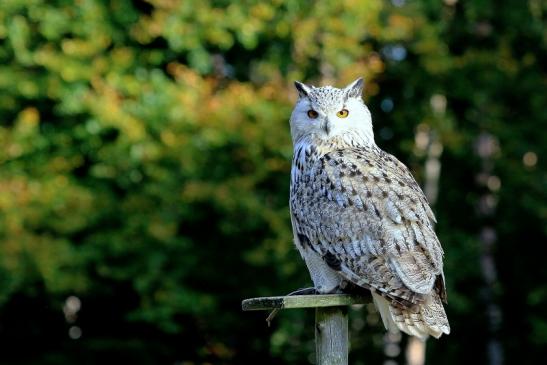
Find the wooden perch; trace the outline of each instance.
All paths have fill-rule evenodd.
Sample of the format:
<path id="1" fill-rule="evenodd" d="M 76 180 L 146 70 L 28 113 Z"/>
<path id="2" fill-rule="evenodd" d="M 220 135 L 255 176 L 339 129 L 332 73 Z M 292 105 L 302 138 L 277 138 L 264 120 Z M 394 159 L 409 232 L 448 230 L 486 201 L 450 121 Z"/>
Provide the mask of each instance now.
<path id="1" fill-rule="evenodd" d="M 348 351 L 349 345 L 347 307 L 348 305 L 359 304 L 364 304 L 370 302 L 370 298 L 346 294 L 329 294 L 327 295 L 302 295 L 286 296 L 266 297 L 247 299 L 242 302 L 242 310 L 247 311 L 291 309 L 294 308 L 315 308 L 315 324 L 316 362 L 319 365 L 348 365 Z"/>

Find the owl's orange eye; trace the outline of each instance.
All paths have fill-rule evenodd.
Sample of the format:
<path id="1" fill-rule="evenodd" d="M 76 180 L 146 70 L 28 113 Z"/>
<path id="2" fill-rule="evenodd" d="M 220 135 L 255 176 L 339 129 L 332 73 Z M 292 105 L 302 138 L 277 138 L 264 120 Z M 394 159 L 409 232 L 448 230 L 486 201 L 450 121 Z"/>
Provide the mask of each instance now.
<path id="1" fill-rule="evenodd" d="M 349 115 L 349 111 L 347 109 L 343 109 L 337 112 L 337 116 L 340 118 L 345 118 Z"/>
<path id="2" fill-rule="evenodd" d="M 316 119 L 317 118 L 319 114 L 315 110 L 311 109 L 307 112 L 308 117 L 312 119 Z"/>

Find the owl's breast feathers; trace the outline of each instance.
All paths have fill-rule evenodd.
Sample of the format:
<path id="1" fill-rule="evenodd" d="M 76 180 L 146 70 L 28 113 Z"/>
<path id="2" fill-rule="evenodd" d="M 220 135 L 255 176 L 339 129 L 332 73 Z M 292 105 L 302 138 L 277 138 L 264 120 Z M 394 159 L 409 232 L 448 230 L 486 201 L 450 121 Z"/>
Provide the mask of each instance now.
<path id="1" fill-rule="evenodd" d="M 311 152 L 300 150 L 293 161 L 290 203 L 294 227 L 301 242 L 320 255 L 329 266 L 341 274 L 346 280 L 379 293 L 406 307 L 422 303 L 429 294 L 435 292 L 446 302 L 442 264 L 443 252 L 432 226 L 435 218 L 422 191 L 406 167 L 394 157 L 374 146 L 336 150 L 319 156 L 315 147 Z"/>

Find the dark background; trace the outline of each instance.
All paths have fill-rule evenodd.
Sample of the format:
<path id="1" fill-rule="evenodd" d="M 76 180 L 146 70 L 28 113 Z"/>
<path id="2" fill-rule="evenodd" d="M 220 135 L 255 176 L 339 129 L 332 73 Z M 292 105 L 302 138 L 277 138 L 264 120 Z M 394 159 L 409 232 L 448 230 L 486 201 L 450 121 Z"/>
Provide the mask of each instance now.
<path id="1" fill-rule="evenodd" d="M 292 80 L 343 86 L 362 75 L 366 81 L 364 97 L 373 115 L 377 144 L 406 163 L 426 189 L 438 218 L 437 232 L 444 247 L 451 335 L 427 342 L 427 359 L 430 364 L 492 363 L 529 364 L 545 359 L 547 342 L 546 197 L 546 74 L 545 3 L 539 0 L 520 1 L 390 0 L 301 2 L 294 0 L 259 1 L 93 0 L 8 0 L 0 3 L 0 336 L 2 364 L 95 364 L 107 361 L 137 364 L 302 364 L 313 360 L 313 317 L 310 311 L 283 311 L 269 328 L 264 324 L 265 313 L 241 313 L 242 298 L 282 294 L 310 284 L 309 276 L 293 245 L 288 209 L 288 189 L 292 149 L 287 122 L 296 96 Z M 388 358 L 404 364 L 405 336 L 386 356 L 384 330 L 373 307 L 351 308 L 351 364 L 379 364 Z"/>

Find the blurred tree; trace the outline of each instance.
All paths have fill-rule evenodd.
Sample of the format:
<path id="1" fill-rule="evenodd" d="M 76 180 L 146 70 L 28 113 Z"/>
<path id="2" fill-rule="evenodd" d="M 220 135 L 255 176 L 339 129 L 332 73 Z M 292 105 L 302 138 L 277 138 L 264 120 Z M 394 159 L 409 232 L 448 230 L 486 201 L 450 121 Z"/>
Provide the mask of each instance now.
<path id="1" fill-rule="evenodd" d="M 295 96 L 291 80 L 342 85 L 361 75 L 367 80 L 365 98 L 373 113 L 378 144 L 410 165 L 420 180 L 427 155 L 418 136 L 435 134 L 443 147 L 437 206 L 438 231 L 445 248 L 452 334 L 427 346 L 431 363 L 485 362 L 489 337 L 496 335 L 508 364 L 542 358 L 547 339 L 547 280 L 538 246 L 547 239 L 545 148 L 545 7 L 540 0 L 457 2 L 391 0 L 302 2 L 294 0 L 259 1 L 93 0 L 4 0 L 0 5 L 0 262 L 0 337 L 5 346 L 0 361 L 19 364 L 112 361 L 144 363 L 303 363 L 309 360 L 313 349 L 310 315 L 300 312 L 283 313 L 272 330 L 265 327 L 262 316 L 239 313 L 239 301 L 245 297 L 283 293 L 308 284 L 307 274 L 292 245 L 287 203 L 291 148 L 287 121 Z M 379 363 L 382 357 L 383 330 L 373 307 L 352 310 L 352 364 Z M 489 330 L 480 264 L 480 232 L 485 225 L 495 230 L 497 277 L 488 294 L 504 314 L 495 335 Z M 487 174 L 481 174 L 481 160 L 472 147 L 482 132 L 498 140 Z M 34 350 L 22 353 L 17 350 L 23 342 Z M 495 207 L 493 215 L 481 214 L 483 208 Z"/>

